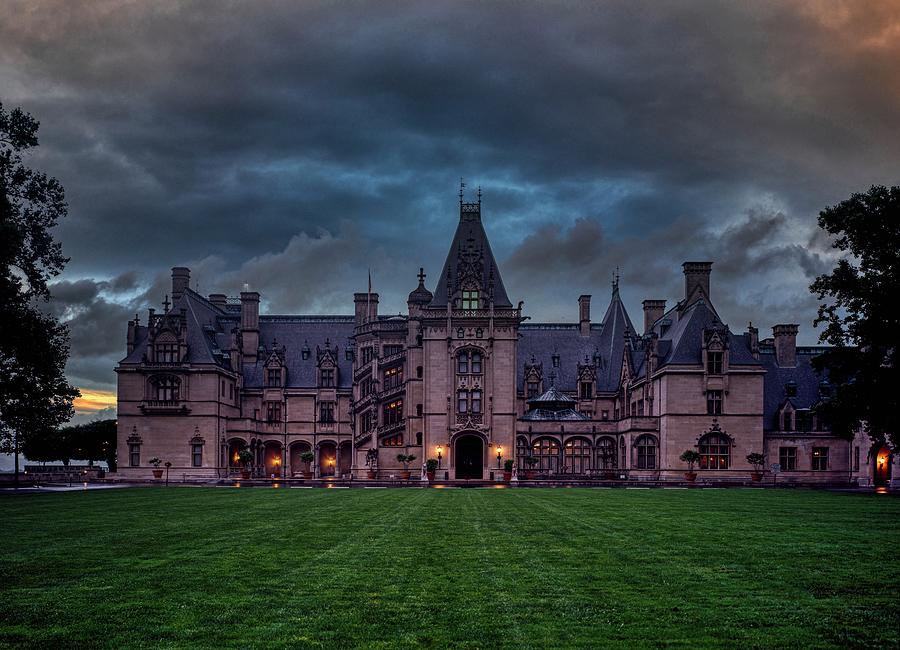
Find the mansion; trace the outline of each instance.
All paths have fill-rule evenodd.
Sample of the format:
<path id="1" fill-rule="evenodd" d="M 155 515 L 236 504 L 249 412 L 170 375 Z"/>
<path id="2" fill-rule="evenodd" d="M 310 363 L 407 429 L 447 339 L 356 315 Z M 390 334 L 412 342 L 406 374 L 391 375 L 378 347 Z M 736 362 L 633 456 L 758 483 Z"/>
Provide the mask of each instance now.
<path id="1" fill-rule="evenodd" d="M 686 449 L 699 452 L 698 482 L 750 482 L 749 453 L 765 455 L 765 481 L 872 485 L 900 483 L 896 455 L 860 434 L 852 441 L 834 437 L 814 413 L 815 404 L 830 393 L 828 381 L 814 372 L 810 361 L 822 348 L 797 346 L 797 324 L 775 324 L 770 338 L 760 339 L 757 328 L 734 331 L 720 319 L 711 299 L 711 262 L 684 262 L 684 294 L 670 306 L 665 299 L 644 299 L 642 319 L 636 329 L 620 298 L 616 280 L 601 319 L 593 319 L 590 295 L 580 295 L 570 323 L 533 323 L 507 293 L 483 225 L 480 195 L 477 203 L 460 200 L 458 225 L 438 280 L 429 289 L 422 269 L 404 315 L 380 316 L 378 293 L 354 293 L 352 315 L 260 315 L 260 293 L 245 290 L 237 300 L 218 293 L 203 296 L 191 289 L 189 268 L 172 268 L 172 287 L 159 312 L 151 308 L 145 324 L 137 316 L 127 326 L 127 354 L 118 365 L 118 477 L 126 479 L 150 478 L 153 458 L 170 463 L 173 478 L 210 481 L 238 476 L 245 467 L 258 478 L 393 480 L 404 469 L 397 455 L 414 455 L 412 481 L 419 481 L 425 459 L 438 459 L 437 481 L 499 480 L 506 460 L 514 461 L 518 478 L 682 482 L 688 466 L 679 458 Z"/>

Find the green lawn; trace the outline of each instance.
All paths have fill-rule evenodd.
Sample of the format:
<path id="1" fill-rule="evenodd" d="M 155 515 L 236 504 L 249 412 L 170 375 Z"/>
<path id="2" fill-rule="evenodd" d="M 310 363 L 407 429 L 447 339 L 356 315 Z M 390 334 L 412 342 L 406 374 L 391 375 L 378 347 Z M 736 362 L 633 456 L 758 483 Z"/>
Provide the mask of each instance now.
<path id="1" fill-rule="evenodd" d="M 0 497 L 0 646 L 65 647 L 510 647 L 897 647 L 900 642 L 899 499 L 888 495 L 839 494 L 812 491 L 716 490 L 458 489 L 448 490 L 147 488 Z"/>

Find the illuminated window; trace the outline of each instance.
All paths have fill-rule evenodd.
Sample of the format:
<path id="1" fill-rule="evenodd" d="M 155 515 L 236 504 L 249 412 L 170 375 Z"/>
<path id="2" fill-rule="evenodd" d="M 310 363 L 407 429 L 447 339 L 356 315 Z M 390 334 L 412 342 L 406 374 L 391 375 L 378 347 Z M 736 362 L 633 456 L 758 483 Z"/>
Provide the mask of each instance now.
<path id="1" fill-rule="evenodd" d="M 826 471 L 828 468 L 828 455 L 829 449 L 826 447 L 814 447 L 812 451 L 812 470 L 817 471 Z"/>
<path id="2" fill-rule="evenodd" d="M 728 469 L 730 458 L 730 440 L 724 435 L 716 433 L 710 433 L 700 439 L 699 443 L 700 463 L 700 468 L 714 470 Z"/>
<path id="3" fill-rule="evenodd" d="M 591 455 L 592 451 L 590 443 L 587 440 L 576 438 L 565 443 L 564 450 L 564 472 L 571 474 L 585 474 L 589 472 L 591 468 Z"/>
<path id="4" fill-rule="evenodd" d="M 539 462 L 535 465 L 534 469 L 551 473 L 559 473 L 560 449 L 559 444 L 555 439 L 547 438 L 542 438 L 534 442 L 532 449 L 532 456 L 538 459 Z"/>
<path id="5" fill-rule="evenodd" d="M 722 407 L 723 395 L 723 391 L 719 390 L 709 390 L 707 393 L 707 414 L 715 415 L 722 414 L 723 410 Z"/>
<path id="6" fill-rule="evenodd" d="M 707 372 L 710 374 L 722 374 L 723 370 L 723 352 L 719 351 L 707 351 Z"/>
<path id="7" fill-rule="evenodd" d="M 403 433 L 399 433 L 382 439 L 381 446 L 386 447 L 400 447 L 404 446 L 403 441 Z"/>
<path id="8" fill-rule="evenodd" d="M 383 410 L 383 425 L 387 426 L 400 423 L 403 419 L 403 400 L 399 399 L 384 405 Z"/>
<path id="9" fill-rule="evenodd" d="M 797 469 L 797 460 L 796 447 L 779 447 L 779 462 L 782 471 L 793 471 Z"/>
<path id="10" fill-rule="evenodd" d="M 648 434 L 639 437 L 636 442 L 637 456 L 637 469 L 655 469 L 657 464 L 656 461 L 658 444 L 655 437 Z"/>
<path id="11" fill-rule="evenodd" d="M 385 390 L 389 390 L 398 387 L 403 384 L 404 379 L 402 366 L 395 366 L 384 371 L 383 378 L 383 386 Z"/>
<path id="12" fill-rule="evenodd" d="M 479 291 L 476 290 L 462 291 L 462 309 L 467 310 L 475 310 L 479 308 Z"/>

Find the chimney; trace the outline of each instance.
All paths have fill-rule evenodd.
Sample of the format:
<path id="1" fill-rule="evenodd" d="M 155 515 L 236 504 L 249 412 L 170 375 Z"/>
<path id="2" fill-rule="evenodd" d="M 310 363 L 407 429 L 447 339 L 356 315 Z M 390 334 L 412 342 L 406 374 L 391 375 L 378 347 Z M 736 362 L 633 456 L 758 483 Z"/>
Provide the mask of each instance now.
<path id="1" fill-rule="evenodd" d="M 136 332 L 139 325 L 139 319 L 137 313 L 134 320 L 129 320 L 127 330 L 127 354 L 131 354 L 134 350 L 136 337 Z"/>
<path id="2" fill-rule="evenodd" d="M 367 322 L 377 319 L 379 295 L 376 293 L 368 293 L 363 292 L 359 293 L 354 293 L 355 319 L 355 325 L 358 327 Z"/>
<path id="3" fill-rule="evenodd" d="M 241 320 L 242 352 L 245 358 L 252 361 L 256 359 L 259 342 L 259 302 L 260 296 L 259 292 L 245 291 L 240 292 L 241 308 Z"/>
<path id="4" fill-rule="evenodd" d="M 799 328 L 798 324 L 778 324 L 773 327 L 774 344 L 776 357 L 776 362 L 779 367 L 796 367 L 796 338 Z"/>
<path id="5" fill-rule="evenodd" d="M 580 330 L 581 336 L 587 337 L 590 333 L 590 307 L 591 295 L 582 295 L 578 297 Z"/>
<path id="6" fill-rule="evenodd" d="M 225 310 L 227 305 L 227 299 L 226 295 L 217 293 L 215 294 L 209 294 L 208 298 L 209 302 L 220 309 Z"/>
<path id="7" fill-rule="evenodd" d="M 682 264 L 685 278 L 685 306 L 691 304 L 699 297 L 694 294 L 699 288 L 704 298 L 710 299 L 710 277 L 712 262 L 686 262 Z"/>
<path id="8" fill-rule="evenodd" d="M 665 312 L 666 304 L 666 300 L 659 300 L 647 299 L 642 302 L 644 317 L 644 333 L 648 333 L 656 322 L 662 317 Z"/>
<path id="9" fill-rule="evenodd" d="M 750 323 L 748 326 L 748 341 L 751 353 L 755 359 L 759 359 L 759 330 Z"/>
<path id="10" fill-rule="evenodd" d="M 190 279 L 190 269 L 185 267 L 172 267 L 172 301 L 174 302 L 178 300 L 189 287 Z"/>

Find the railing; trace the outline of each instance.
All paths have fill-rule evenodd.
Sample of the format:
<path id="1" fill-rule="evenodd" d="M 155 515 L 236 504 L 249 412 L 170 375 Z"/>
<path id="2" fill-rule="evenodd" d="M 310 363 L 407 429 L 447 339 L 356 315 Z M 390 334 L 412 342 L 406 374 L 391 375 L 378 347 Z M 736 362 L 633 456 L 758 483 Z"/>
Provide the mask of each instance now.
<path id="1" fill-rule="evenodd" d="M 146 360 L 142 360 L 142 366 L 150 368 L 179 368 L 183 367 L 186 368 L 190 365 L 185 361 L 176 361 L 172 362 L 158 361 L 153 361 L 144 359 Z"/>
<path id="2" fill-rule="evenodd" d="M 145 412 L 176 413 L 186 413 L 191 411 L 186 402 L 179 400 L 145 400 L 140 405 L 140 409 Z"/>
<path id="3" fill-rule="evenodd" d="M 376 430 L 377 434 L 379 438 L 384 436 L 404 430 L 406 425 L 405 418 L 396 423 L 379 426 Z"/>
<path id="4" fill-rule="evenodd" d="M 358 326 L 355 330 L 357 335 L 368 333 L 374 331 L 406 331 L 408 327 L 408 323 L 406 320 L 398 321 L 372 321 Z"/>
<path id="5" fill-rule="evenodd" d="M 386 356 L 378 358 L 378 366 L 382 367 L 389 364 L 399 360 L 403 359 L 405 355 L 405 350 Z"/>
<path id="6" fill-rule="evenodd" d="M 379 401 L 384 401 L 390 397 L 405 392 L 405 383 L 401 383 L 396 386 L 389 388 L 384 389 L 376 394 L 376 399 Z"/>
<path id="7" fill-rule="evenodd" d="M 464 424 L 470 421 L 474 424 L 483 424 L 483 413 L 456 413 L 456 420 L 457 424 Z"/>
<path id="8" fill-rule="evenodd" d="M 519 309 L 452 309 L 451 314 L 452 318 L 520 318 L 521 315 Z"/>

